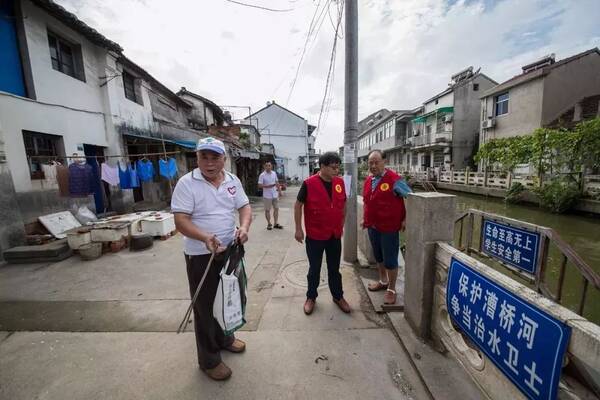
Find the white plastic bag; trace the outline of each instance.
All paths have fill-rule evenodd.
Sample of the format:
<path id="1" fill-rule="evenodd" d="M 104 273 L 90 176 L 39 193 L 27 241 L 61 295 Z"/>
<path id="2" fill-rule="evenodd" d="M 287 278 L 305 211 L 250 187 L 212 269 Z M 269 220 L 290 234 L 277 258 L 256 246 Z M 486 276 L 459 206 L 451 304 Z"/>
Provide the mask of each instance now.
<path id="1" fill-rule="evenodd" d="M 94 222 L 98 220 L 98 219 L 94 213 L 85 206 L 80 206 L 75 213 L 75 217 L 82 225 L 86 225 L 90 222 Z"/>
<path id="2" fill-rule="evenodd" d="M 240 291 L 239 280 L 234 274 L 227 275 L 224 268 L 221 272 L 219 283 L 213 306 L 213 315 L 223 330 L 226 335 L 230 335 L 245 324 Z"/>

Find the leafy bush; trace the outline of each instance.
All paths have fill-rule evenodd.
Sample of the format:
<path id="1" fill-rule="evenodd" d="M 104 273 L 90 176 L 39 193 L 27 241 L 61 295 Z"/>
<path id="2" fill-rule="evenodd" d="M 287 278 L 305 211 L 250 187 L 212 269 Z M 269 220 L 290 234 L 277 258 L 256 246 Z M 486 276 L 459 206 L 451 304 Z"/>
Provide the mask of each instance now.
<path id="1" fill-rule="evenodd" d="M 525 187 L 519 182 L 512 182 L 511 186 L 507 192 L 506 196 L 504 200 L 508 203 L 512 203 L 515 204 L 521 202 L 522 198 L 522 195 L 525 190 Z"/>
<path id="2" fill-rule="evenodd" d="M 568 182 L 559 179 L 555 179 L 549 183 L 540 187 L 533 189 L 538 196 L 542 207 L 554 213 L 563 213 L 572 208 L 580 197 L 581 194 L 579 188 L 575 182 Z"/>

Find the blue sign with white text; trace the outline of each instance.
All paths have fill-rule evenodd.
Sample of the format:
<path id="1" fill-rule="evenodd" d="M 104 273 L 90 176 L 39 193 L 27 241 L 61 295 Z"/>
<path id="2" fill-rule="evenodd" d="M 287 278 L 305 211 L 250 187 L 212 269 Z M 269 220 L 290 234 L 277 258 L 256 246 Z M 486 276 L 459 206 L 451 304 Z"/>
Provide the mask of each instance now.
<path id="1" fill-rule="evenodd" d="M 556 399 L 563 358 L 571 333 L 570 327 L 535 306 L 530 304 L 459 261 L 453 258 L 449 269 L 446 300 L 449 316 L 460 328 L 503 373 L 530 399 Z"/>
<path id="2" fill-rule="evenodd" d="M 538 252 L 540 240 L 540 234 L 513 227 L 489 220 L 485 219 L 483 225 L 482 230 L 481 251 L 486 254 L 518 269 L 527 272 L 531 274 L 535 274 L 538 262 Z"/>

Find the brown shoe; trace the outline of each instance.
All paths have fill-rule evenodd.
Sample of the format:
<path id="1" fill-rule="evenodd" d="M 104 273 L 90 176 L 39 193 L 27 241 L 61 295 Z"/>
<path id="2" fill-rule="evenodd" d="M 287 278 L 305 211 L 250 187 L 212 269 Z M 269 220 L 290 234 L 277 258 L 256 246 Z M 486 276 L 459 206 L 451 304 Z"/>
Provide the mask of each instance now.
<path id="1" fill-rule="evenodd" d="M 340 300 L 333 299 L 333 302 L 345 313 L 349 313 L 351 312 L 351 308 L 350 306 L 344 298 L 338 299 Z"/>
<path id="2" fill-rule="evenodd" d="M 209 369 L 205 369 L 204 371 L 207 375 L 209 377 L 214 380 L 219 381 L 228 379 L 232 375 L 232 371 L 225 363 L 221 362 L 220 364 L 213 368 Z"/>
<path id="3" fill-rule="evenodd" d="M 313 299 L 307 298 L 307 299 L 304 304 L 303 308 L 306 315 L 310 315 L 313 311 L 315 306 L 315 300 Z"/>
<path id="4" fill-rule="evenodd" d="M 384 304 L 390 305 L 395 304 L 397 299 L 396 292 L 396 291 L 389 289 L 387 289 L 385 295 L 384 293 L 383 301 L 384 299 Z"/>
<path id="5" fill-rule="evenodd" d="M 246 343 L 241 340 L 236 338 L 230 345 L 224 348 L 224 349 L 233 353 L 239 353 L 244 352 L 246 348 Z"/>

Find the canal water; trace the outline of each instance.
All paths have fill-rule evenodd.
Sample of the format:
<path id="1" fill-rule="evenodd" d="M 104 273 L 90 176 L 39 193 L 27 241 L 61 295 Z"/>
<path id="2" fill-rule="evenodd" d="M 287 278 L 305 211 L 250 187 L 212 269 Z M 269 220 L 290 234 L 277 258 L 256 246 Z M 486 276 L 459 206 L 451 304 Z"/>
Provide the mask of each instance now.
<path id="1" fill-rule="evenodd" d="M 472 208 L 547 227 L 552 228 L 571 246 L 590 267 L 600 274 L 600 217 L 569 214 L 554 214 L 546 212 L 536 206 L 507 204 L 501 199 L 499 199 L 448 191 L 446 192 L 457 196 L 457 211 L 461 213 Z M 565 277 L 565 285 L 563 290 L 564 306 L 576 311 L 582 289 L 582 281 L 580 276 L 573 265 L 568 262 Z M 600 325 L 600 292 L 590 285 L 588 288 L 583 316 Z M 550 250 L 547 280 L 551 289 L 555 292 L 561 256 L 556 247 L 551 245 Z M 526 283 L 505 269 L 495 264 L 494 268 L 524 283 Z M 473 247 L 478 247 L 480 231 L 476 225 Z M 490 264 L 490 260 L 483 260 L 486 264 Z"/>

